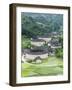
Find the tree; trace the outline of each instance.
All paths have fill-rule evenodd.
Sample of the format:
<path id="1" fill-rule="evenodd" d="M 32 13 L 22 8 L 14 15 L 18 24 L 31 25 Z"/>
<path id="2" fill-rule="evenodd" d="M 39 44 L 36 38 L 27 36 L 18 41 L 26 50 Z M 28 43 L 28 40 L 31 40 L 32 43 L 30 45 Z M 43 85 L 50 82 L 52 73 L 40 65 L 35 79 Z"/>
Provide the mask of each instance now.
<path id="1" fill-rule="evenodd" d="M 63 36 L 60 36 L 59 39 L 59 44 L 60 42 L 63 49 Z"/>
<path id="2" fill-rule="evenodd" d="M 57 48 L 55 51 L 55 53 L 56 57 L 61 58 L 63 58 L 63 49 L 61 48 Z"/>

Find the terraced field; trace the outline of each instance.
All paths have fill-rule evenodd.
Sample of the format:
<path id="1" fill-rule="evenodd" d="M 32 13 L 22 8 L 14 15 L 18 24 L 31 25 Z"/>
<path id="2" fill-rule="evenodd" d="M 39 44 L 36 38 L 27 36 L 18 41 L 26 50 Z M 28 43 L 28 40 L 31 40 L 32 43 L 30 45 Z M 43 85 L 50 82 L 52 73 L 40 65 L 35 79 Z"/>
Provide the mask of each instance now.
<path id="1" fill-rule="evenodd" d="M 24 77 L 38 76 L 51 76 L 63 74 L 63 60 L 59 58 L 55 57 L 53 57 L 49 56 L 49 57 L 42 61 L 42 63 L 38 64 L 26 63 L 28 62 L 22 63 L 21 68 L 21 76 Z"/>

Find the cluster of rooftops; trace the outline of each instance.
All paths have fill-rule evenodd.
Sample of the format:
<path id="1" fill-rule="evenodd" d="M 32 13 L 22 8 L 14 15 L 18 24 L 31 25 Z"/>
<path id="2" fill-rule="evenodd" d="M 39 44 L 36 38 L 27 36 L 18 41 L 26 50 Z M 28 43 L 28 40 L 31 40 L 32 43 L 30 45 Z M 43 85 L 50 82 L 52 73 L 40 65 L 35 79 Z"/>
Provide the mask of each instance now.
<path id="1" fill-rule="evenodd" d="M 51 51 L 52 52 L 53 50 L 53 53 L 56 48 L 61 48 L 61 42 L 60 44 L 58 37 L 57 39 L 58 35 L 59 34 L 55 33 L 54 32 L 53 37 L 48 36 L 47 38 L 47 36 L 43 36 L 36 38 L 31 38 L 31 48 L 26 50 L 26 53 L 31 54 L 37 54 L 35 55 L 40 54 L 49 53 Z M 50 50 L 47 48 L 51 48 L 51 50 Z"/>
<path id="2" fill-rule="evenodd" d="M 36 38 L 31 38 L 31 48 L 29 49 L 22 49 L 22 52 L 24 56 L 28 59 L 28 58 L 30 59 L 34 58 L 32 59 L 35 60 L 41 58 L 39 59 L 48 57 L 48 55 L 54 55 L 55 53 L 55 49 L 57 48 L 61 48 L 61 42 L 60 44 L 58 37 L 57 39 L 58 35 L 55 34 L 55 37 L 45 37 L 47 36 L 43 37 L 45 36 Z M 43 57 L 43 55 L 44 55 L 44 56 Z M 37 57 L 38 57 L 38 58 L 37 59 Z"/>

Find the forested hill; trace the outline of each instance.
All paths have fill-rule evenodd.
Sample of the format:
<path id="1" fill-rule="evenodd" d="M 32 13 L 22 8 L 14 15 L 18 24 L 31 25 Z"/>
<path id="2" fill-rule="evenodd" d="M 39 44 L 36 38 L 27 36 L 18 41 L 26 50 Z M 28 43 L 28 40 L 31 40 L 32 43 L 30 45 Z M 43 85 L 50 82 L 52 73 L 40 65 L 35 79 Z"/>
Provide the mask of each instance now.
<path id="1" fill-rule="evenodd" d="M 34 37 L 41 36 L 45 35 L 43 36 L 47 35 L 46 36 L 50 33 L 55 32 L 62 32 L 63 30 L 63 15 L 61 14 L 51 14 L 37 13 L 26 13 L 22 12 L 21 14 L 21 18 L 22 30 L 22 35 L 25 35 L 29 37 Z"/>

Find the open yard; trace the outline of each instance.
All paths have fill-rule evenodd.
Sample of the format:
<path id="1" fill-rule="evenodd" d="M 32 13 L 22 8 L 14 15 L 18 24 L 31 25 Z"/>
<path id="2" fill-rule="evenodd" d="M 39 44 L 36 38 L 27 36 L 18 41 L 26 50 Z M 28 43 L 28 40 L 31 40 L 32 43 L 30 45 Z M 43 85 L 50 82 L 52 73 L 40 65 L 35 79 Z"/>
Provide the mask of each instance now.
<path id="1" fill-rule="evenodd" d="M 59 58 L 55 57 L 53 57 L 49 56 L 49 57 L 42 61 L 42 63 L 38 64 L 34 64 L 26 62 L 24 63 L 22 63 L 21 68 L 22 72 L 21 70 L 21 76 L 23 77 L 36 76 L 47 76 L 58 75 L 63 74 L 63 60 Z"/>

